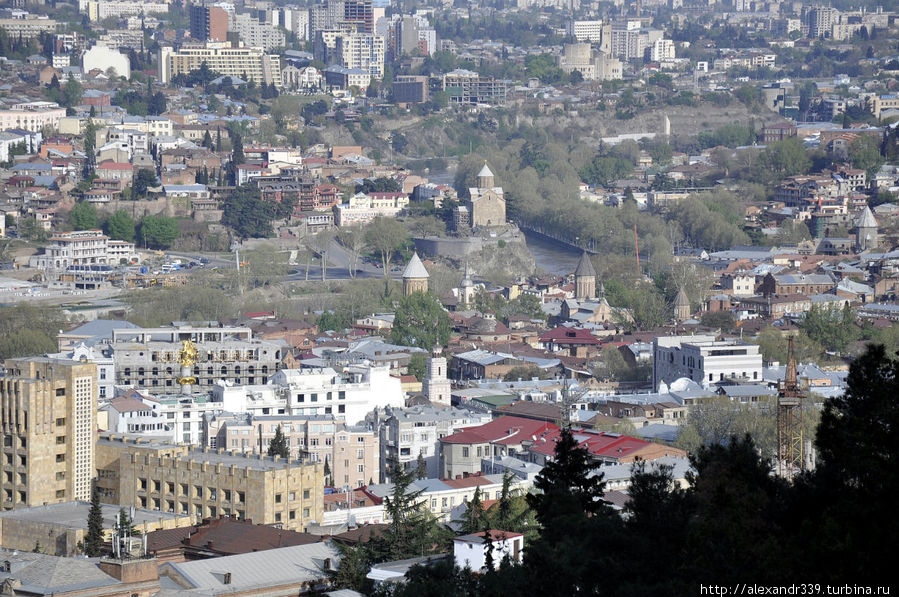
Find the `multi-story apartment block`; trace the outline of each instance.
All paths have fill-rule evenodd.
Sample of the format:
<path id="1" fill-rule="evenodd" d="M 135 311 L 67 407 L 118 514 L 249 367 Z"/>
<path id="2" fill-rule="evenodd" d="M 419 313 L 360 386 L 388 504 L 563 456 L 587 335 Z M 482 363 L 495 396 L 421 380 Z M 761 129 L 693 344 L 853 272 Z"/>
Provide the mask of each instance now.
<path id="1" fill-rule="evenodd" d="M 450 101 L 456 104 L 463 105 L 490 104 L 501 105 L 505 103 L 507 90 L 507 81 L 490 78 L 482 78 L 478 73 L 462 69 L 457 69 L 444 75 L 442 83 L 442 89 L 448 93 Z"/>
<path id="2" fill-rule="evenodd" d="M 350 426 L 331 415 L 282 415 L 256 416 L 249 414 L 224 413 L 206 418 L 208 445 L 212 448 L 218 447 L 250 454 L 265 454 L 279 426 L 290 449 L 290 459 L 308 459 L 313 462 L 328 462 L 331 473 L 330 483 L 335 486 L 359 487 L 379 480 L 379 433 L 366 426 Z"/>
<path id="3" fill-rule="evenodd" d="M 79 4 L 82 12 L 86 13 L 90 21 L 95 22 L 111 17 L 119 18 L 124 17 L 164 13 L 168 12 L 168 4 L 164 2 L 158 2 L 123 0 L 81 0 Z"/>
<path id="4" fill-rule="evenodd" d="M 278 25 L 295 34 L 299 40 L 306 41 L 310 40 L 310 12 L 308 8 L 293 6 L 285 6 L 270 9 L 272 23 Z"/>
<path id="5" fill-rule="evenodd" d="M 762 359 L 758 345 L 732 340 L 717 341 L 714 336 L 673 336 L 655 338 L 653 342 L 653 387 L 656 392 L 662 383 L 668 384 L 680 378 L 688 378 L 700 384 L 711 384 L 730 379 L 757 381 L 762 380 Z"/>
<path id="6" fill-rule="evenodd" d="M 322 520 L 324 479 L 322 463 L 248 455 L 222 450 L 198 450 L 158 441 L 133 440 L 110 434 L 103 434 L 97 442 L 97 483 L 102 502 L 189 515 L 195 523 L 222 515 L 251 520 L 257 524 L 280 525 L 288 530 L 304 531 L 309 525 Z"/>
<path id="7" fill-rule="evenodd" d="M 179 323 L 170 327 L 154 328 L 119 329 L 112 332 L 110 350 L 115 362 L 116 382 L 148 389 L 157 394 L 180 393 L 181 366 L 178 355 L 184 341 L 193 341 L 198 351 L 198 357 L 191 369 L 192 376 L 197 379 L 196 386 L 209 388 L 217 381 L 224 380 L 234 384 L 251 384 L 264 382 L 281 367 L 286 348 L 283 341 L 266 341 L 253 338 L 250 328 Z"/>
<path id="8" fill-rule="evenodd" d="M 280 56 L 266 54 L 262 48 L 242 47 L 233 47 L 227 43 L 209 42 L 202 46 L 183 46 L 178 50 L 168 46 L 159 48 L 159 78 L 164 83 L 168 83 L 179 74 L 186 74 L 200 68 L 204 61 L 210 70 L 225 76 L 238 77 L 258 84 L 273 84 L 277 87 L 282 87 Z"/>
<path id="9" fill-rule="evenodd" d="M 46 126 L 56 130 L 59 126 L 60 120 L 66 116 L 66 109 L 60 107 L 56 102 L 37 101 L 16 104 L 7 109 L 0 110 L 0 126 L 1 130 L 20 129 L 34 133 L 41 132 Z"/>
<path id="10" fill-rule="evenodd" d="M 70 266 L 79 265 L 110 264 L 118 264 L 123 258 L 130 262 L 138 259 L 134 244 L 123 241 L 111 241 L 105 236 L 101 230 L 84 230 L 78 231 L 59 233 L 50 238 L 50 245 L 46 247 L 44 253 L 31 257 L 29 267 L 48 270 L 64 270 Z M 110 252 L 110 242 L 114 245 Z"/>
<path id="11" fill-rule="evenodd" d="M 260 22 L 248 13 L 230 15 L 230 30 L 236 32 L 245 45 L 256 48 L 261 48 L 266 51 L 285 46 L 286 40 L 284 33 L 275 25 Z"/>
<path id="12" fill-rule="evenodd" d="M 810 9 L 807 16 L 809 36 L 814 38 L 827 37 L 831 36 L 832 25 L 839 22 L 840 14 L 839 10 L 831 7 L 817 6 Z"/>
<path id="13" fill-rule="evenodd" d="M 227 11 L 219 6 L 209 6 L 198 4 L 191 4 L 189 13 L 191 38 L 198 41 L 226 41 L 229 25 L 229 16 Z"/>
<path id="14" fill-rule="evenodd" d="M 567 34 L 578 41 L 584 41 L 596 44 L 599 50 L 609 54 L 611 47 L 611 39 L 612 29 L 611 24 L 600 20 L 570 20 L 567 25 Z"/>
<path id="15" fill-rule="evenodd" d="M 44 357 L 9 359 L 4 364 L 5 371 L 0 380 L 0 423 L 3 441 L 2 475 L 0 479 L 0 497 L 4 510 L 77 500 L 89 500 L 91 493 L 91 481 L 94 476 L 94 445 L 96 440 L 97 368 L 94 364 Z"/>
<path id="16" fill-rule="evenodd" d="M 674 42 L 671 40 L 661 38 L 656 40 L 652 44 L 650 52 L 650 60 L 654 62 L 658 62 L 675 59 L 676 55 Z"/>
<path id="17" fill-rule="evenodd" d="M 381 472 L 385 478 L 392 468 L 400 466 L 407 470 L 416 468 L 419 456 L 425 461 L 429 478 L 437 478 L 440 473 L 440 439 L 466 427 L 481 425 L 491 419 L 490 415 L 452 407 L 448 408 L 431 406 L 417 406 L 408 408 L 398 408 L 388 409 L 379 423 L 380 435 Z"/>
<path id="18" fill-rule="evenodd" d="M 37 17 L 33 15 L 28 15 L 27 18 L 6 18 L 0 19 L 0 29 L 4 29 L 10 39 L 16 39 L 29 40 L 37 37 L 42 33 L 55 33 L 57 28 L 57 21 L 50 19 Z"/>
<path id="19" fill-rule="evenodd" d="M 350 69 L 361 69 L 369 73 L 372 78 L 379 79 L 383 76 L 385 49 L 385 41 L 383 36 L 368 33 L 344 33 L 337 37 L 335 43 L 335 59 L 342 67 Z"/>

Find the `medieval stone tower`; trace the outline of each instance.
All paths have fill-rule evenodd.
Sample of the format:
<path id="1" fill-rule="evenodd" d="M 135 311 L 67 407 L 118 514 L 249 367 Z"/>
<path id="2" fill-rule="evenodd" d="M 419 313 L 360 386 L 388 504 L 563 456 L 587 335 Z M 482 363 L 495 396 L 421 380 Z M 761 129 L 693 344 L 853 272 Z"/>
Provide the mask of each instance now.
<path id="1" fill-rule="evenodd" d="M 412 256 L 403 273 L 403 292 L 404 296 L 408 296 L 415 292 L 427 292 L 429 275 L 427 271 L 416 252 Z"/>
<path id="2" fill-rule="evenodd" d="M 856 252 L 870 251 L 876 249 L 879 243 L 878 234 L 878 224 L 870 208 L 866 206 L 856 224 Z"/>
<path id="3" fill-rule="evenodd" d="M 574 273 L 575 277 L 575 298 L 578 300 L 585 300 L 595 298 L 596 273 L 589 257 L 585 250 L 582 255 Z"/>

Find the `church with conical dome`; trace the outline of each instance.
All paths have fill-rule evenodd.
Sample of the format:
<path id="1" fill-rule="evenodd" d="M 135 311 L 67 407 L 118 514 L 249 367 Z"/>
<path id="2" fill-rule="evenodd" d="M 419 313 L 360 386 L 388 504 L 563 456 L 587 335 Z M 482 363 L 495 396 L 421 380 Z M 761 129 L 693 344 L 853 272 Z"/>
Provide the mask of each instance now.
<path id="1" fill-rule="evenodd" d="M 476 180 L 476 187 L 469 189 L 469 200 L 463 205 L 458 206 L 453 215 L 454 229 L 459 230 L 467 227 L 476 228 L 502 226 L 506 224 L 506 203 L 502 187 L 496 186 L 493 172 L 492 172 L 486 162 L 478 174 Z"/>
<path id="2" fill-rule="evenodd" d="M 404 296 L 408 296 L 415 292 L 428 292 L 428 286 L 429 274 L 423 264 L 416 251 L 415 252 L 406 267 L 402 275 Z"/>

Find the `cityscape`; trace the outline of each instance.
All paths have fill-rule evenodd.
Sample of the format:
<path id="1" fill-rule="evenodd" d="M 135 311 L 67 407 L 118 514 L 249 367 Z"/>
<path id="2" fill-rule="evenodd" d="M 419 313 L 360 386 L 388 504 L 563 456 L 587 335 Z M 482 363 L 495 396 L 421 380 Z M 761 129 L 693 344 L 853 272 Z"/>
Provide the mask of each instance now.
<path id="1" fill-rule="evenodd" d="M 2 0 L 0 21 L 0 595 L 86 597 L 479 596 L 889 595 L 899 489 L 899 75 L 899 5 L 896 1 L 658 0 Z"/>

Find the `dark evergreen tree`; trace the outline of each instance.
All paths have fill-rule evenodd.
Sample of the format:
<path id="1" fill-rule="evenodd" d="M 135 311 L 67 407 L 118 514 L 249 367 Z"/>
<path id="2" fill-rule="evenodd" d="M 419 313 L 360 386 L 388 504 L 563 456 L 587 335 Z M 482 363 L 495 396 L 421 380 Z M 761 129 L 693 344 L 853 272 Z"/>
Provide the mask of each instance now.
<path id="1" fill-rule="evenodd" d="M 83 547 L 85 554 L 91 557 L 99 557 L 102 553 L 104 541 L 103 517 L 101 508 L 99 490 L 94 483 L 91 498 L 91 504 L 88 515 L 87 526 Z"/>
<path id="2" fill-rule="evenodd" d="M 476 533 L 484 529 L 487 525 L 487 519 L 481 499 L 481 494 L 479 486 L 475 491 L 471 500 L 468 502 L 467 509 L 461 520 L 461 532 L 464 534 Z"/>
<path id="3" fill-rule="evenodd" d="M 427 465 L 422 453 L 420 452 L 417 458 L 416 475 L 418 479 L 423 479 L 427 478 Z"/>
<path id="4" fill-rule="evenodd" d="M 279 456 L 286 459 L 289 458 L 289 449 L 286 438 L 280 425 L 277 425 L 274 437 L 270 440 L 268 448 L 268 456 Z"/>

